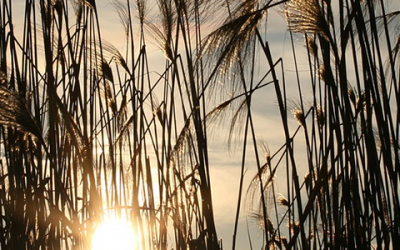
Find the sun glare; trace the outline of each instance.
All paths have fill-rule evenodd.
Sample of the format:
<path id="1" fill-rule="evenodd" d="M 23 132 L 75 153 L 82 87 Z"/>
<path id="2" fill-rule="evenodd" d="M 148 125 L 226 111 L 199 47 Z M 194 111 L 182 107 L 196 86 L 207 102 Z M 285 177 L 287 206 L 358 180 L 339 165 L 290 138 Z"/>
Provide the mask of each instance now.
<path id="1" fill-rule="evenodd" d="M 135 248 L 137 238 L 132 228 L 127 221 L 114 219 L 110 219 L 103 222 L 96 230 L 92 240 L 92 250 L 108 250 L 112 249 L 119 250 L 134 250 Z"/>

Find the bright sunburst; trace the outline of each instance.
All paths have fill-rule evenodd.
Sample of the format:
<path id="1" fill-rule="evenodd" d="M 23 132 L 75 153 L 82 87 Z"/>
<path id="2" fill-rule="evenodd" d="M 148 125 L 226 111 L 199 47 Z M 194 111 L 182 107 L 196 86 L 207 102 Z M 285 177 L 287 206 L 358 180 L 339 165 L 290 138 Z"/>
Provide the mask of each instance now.
<path id="1" fill-rule="evenodd" d="M 108 250 L 112 249 L 119 250 L 134 250 L 135 248 L 137 238 L 132 228 L 127 221 L 114 219 L 108 219 L 101 224 L 96 230 L 92 240 L 92 250 Z"/>

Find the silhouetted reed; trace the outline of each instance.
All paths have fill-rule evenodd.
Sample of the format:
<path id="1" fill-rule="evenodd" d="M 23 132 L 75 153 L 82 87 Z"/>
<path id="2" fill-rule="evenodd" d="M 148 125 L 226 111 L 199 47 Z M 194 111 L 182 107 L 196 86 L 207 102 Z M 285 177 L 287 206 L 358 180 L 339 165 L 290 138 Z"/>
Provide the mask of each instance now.
<path id="1" fill-rule="evenodd" d="M 400 248 L 399 165 L 400 96 L 399 87 L 399 11 L 388 12 L 385 0 L 296 0 L 200 1 L 182 0 L 152 1 L 112 1 L 123 27 L 126 48 L 121 52 L 101 35 L 101 17 L 95 0 L 45 0 L 25 2 L 22 38 L 15 33 L 13 7 L 16 1 L 2 0 L 0 12 L 0 178 L 0 249 L 89 249 L 95 228 L 109 215 L 127 218 L 141 237 L 136 244 L 144 249 L 222 249 L 222 243 L 217 237 L 211 191 L 210 160 L 208 149 L 210 124 L 229 118 L 229 144 L 239 138 L 242 160 L 232 249 L 236 249 L 237 233 L 242 206 L 246 167 L 255 171 L 246 195 L 249 217 L 256 221 L 264 235 L 263 247 L 270 249 L 303 249 L 344 248 L 373 249 Z M 267 88 L 274 91 L 283 132 L 282 145 L 275 153 L 257 138 L 266 131 L 257 131 L 253 114 L 254 93 Z M 261 32 L 267 30 L 269 11 L 280 11 L 286 20 L 291 42 L 295 75 L 289 83 L 285 58 L 273 58 L 269 44 Z M 157 42 L 165 66 L 155 70 L 149 59 L 147 44 Z M 300 76 L 297 39 L 304 35 L 306 59 L 309 77 Z M 283 189 L 277 190 L 276 174 L 286 175 L 278 180 Z M 215 108 L 209 108 L 210 99 L 216 102 Z M 254 160 L 250 168 L 247 162 L 249 158 Z"/>

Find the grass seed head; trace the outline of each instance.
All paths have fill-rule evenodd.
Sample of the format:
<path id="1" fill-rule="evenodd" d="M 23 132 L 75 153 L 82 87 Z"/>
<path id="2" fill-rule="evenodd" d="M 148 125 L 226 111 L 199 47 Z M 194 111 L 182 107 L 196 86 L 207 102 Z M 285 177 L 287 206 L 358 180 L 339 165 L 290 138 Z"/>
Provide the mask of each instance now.
<path id="1" fill-rule="evenodd" d="M 292 232 L 298 232 L 300 229 L 300 223 L 298 222 L 292 223 L 294 222 L 289 222 L 287 226 Z"/>
<path id="2" fill-rule="evenodd" d="M 311 172 L 309 172 L 305 175 L 304 179 L 306 180 L 304 180 L 307 187 L 309 187 L 311 184 L 312 180 L 312 176 Z"/>
<path id="3" fill-rule="evenodd" d="M 306 37 L 305 35 L 306 41 L 305 40 L 306 44 L 306 45 L 311 54 L 315 57 L 319 56 L 318 55 L 318 47 L 315 41 L 315 36 L 313 35 L 307 35 Z"/>
<path id="4" fill-rule="evenodd" d="M 326 80 L 326 76 L 325 67 L 322 63 L 318 71 L 318 75 L 321 80 L 325 82 Z"/>
<path id="5" fill-rule="evenodd" d="M 296 108 L 292 110 L 291 111 L 291 112 L 296 120 L 298 121 L 299 125 L 304 126 L 305 122 L 305 118 L 304 113 L 301 109 L 297 108 Z"/>
<path id="6" fill-rule="evenodd" d="M 36 123 L 33 119 L 31 114 L 26 105 L 26 100 L 19 95 L 19 93 L 11 89 L 7 88 L 6 80 L 3 74 L 2 79 L 2 83 L 0 86 L 0 124 L 6 126 L 10 126 L 15 128 L 23 132 L 31 134 L 38 138 L 41 138 L 41 131 Z"/>
<path id="7" fill-rule="evenodd" d="M 286 3 L 285 8 L 285 14 L 286 20 L 288 24 L 288 28 L 294 32 L 303 33 L 314 34 L 318 34 L 329 42 L 330 32 L 328 22 L 325 18 L 322 8 L 318 0 L 291 0 Z"/>
<path id="8" fill-rule="evenodd" d="M 319 105 L 316 109 L 315 117 L 318 124 L 321 129 L 325 124 L 325 112 Z"/>
<path id="9" fill-rule="evenodd" d="M 280 193 L 277 199 L 279 204 L 283 206 L 288 207 L 290 206 L 290 202 L 288 201 L 286 197 L 285 197 L 281 194 Z"/>
<path id="10" fill-rule="evenodd" d="M 357 104 L 356 103 L 356 101 L 355 92 L 353 88 L 349 88 L 348 90 L 348 94 L 349 98 L 353 105 Z"/>

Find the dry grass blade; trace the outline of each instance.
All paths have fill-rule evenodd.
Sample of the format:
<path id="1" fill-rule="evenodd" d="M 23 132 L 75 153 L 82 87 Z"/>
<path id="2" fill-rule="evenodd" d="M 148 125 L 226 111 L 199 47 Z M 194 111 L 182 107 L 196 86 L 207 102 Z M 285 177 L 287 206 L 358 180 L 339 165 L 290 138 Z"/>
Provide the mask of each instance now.
<path id="1" fill-rule="evenodd" d="M 238 64 L 240 60 L 243 65 L 247 65 L 246 60 L 251 58 L 251 55 L 254 47 L 254 42 L 252 39 L 256 29 L 264 17 L 266 8 L 247 13 L 243 13 L 233 19 L 229 18 L 221 27 L 214 31 L 204 40 L 201 53 L 207 64 L 205 65 L 216 65 L 211 67 L 213 69 L 218 68 L 220 72 L 210 72 L 210 79 L 217 77 L 219 73 L 223 76 L 227 75 L 230 69 L 232 69 L 234 73 L 240 70 Z"/>
<path id="2" fill-rule="evenodd" d="M 186 142 L 188 142 L 189 139 L 190 141 L 190 133 L 193 125 L 192 124 L 192 120 L 189 118 L 188 118 L 185 123 L 173 147 L 173 152 L 179 153 L 176 155 L 179 155 L 182 151 Z"/>
<path id="3" fill-rule="evenodd" d="M 116 47 L 110 43 L 104 40 L 102 42 L 102 48 L 104 52 L 104 57 L 108 59 L 108 61 L 116 60 L 114 61 L 118 63 L 117 64 L 123 67 L 129 75 L 131 74 L 128 66 L 124 58 Z"/>
<path id="4" fill-rule="evenodd" d="M 327 41 L 331 41 L 331 37 L 329 27 L 329 23 L 324 16 L 321 4 L 322 1 L 314 0 L 290 0 L 285 5 L 285 15 L 288 26 L 289 29 L 295 32 L 306 33 L 315 33 L 320 35 L 326 39 Z"/>
<path id="5" fill-rule="evenodd" d="M 164 53 L 165 58 L 171 61 L 172 61 L 173 57 L 172 46 L 170 38 L 168 38 L 167 34 L 166 34 L 155 24 L 149 21 L 145 21 L 145 24 L 148 29 L 148 30 L 152 35 L 156 41 L 159 47 Z M 172 31 L 166 31 L 168 32 L 166 33 L 170 32 Z"/>
<path id="6" fill-rule="evenodd" d="M 146 13 L 146 1 L 144 0 L 137 0 L 135 1 L 138 14 L 140 22 L 143 26 L 144 22 L 144 21 Z"/>
<path id="7" fill-rule="evenodd" d="M 135 117 L 133 114 L 132 116 L 130 116 L 128 120 L 123 125 L 120 130 L 116 137 L 115 142 L 115 144 L 119 143 L 121 139 L 123 139 L 125 134 L 126 134 L 131 127 Z"/>
<path id="8" fill-rule="evenodd" d="M 129 14 L 128 7 L 123 2 L 116 0 L 111 3 L 117 12 L 121 22 L 124 28 L 126 36 L 127 38 L 129 35 L 129 28 L 131 23 L 131 19 Z M 136 2 L 138 2 L 137 0 Z M 139 6 L 139 3 L 138 4 Z"/>
<path id="9" fill-rule="evenodd" d="M 261 176 L 263 181 L 264 189 L 265 190 L 267 190 L 273 183 L 276 176 L 275 175 L 277 168 L 278 167 L 273 168 L 271 172 L 270 168 L 271 170 L 271 166 L 267 164 L 264 164 L 261 168 Z M 251 184 L 249 187 L 247 192 L 250 193 L 255 190 L 257 190 L 258 192 L 257 186 L 259 186 L 260 185 L 259 176 L 258 174 L 252 177 Z"/>
<path id="10" fill-rule="evenodd" d="M 216 107 L 208 113 L 207 112 L 206 119 L 207 125 L 210 126 L 217 122 L 223 122 L 224 115 L 225 117 L 228 109 L 229 111 L 229 108 L 234 100 L 232 99 L 231 99 L 222 103 Z"/>
<path id="11" fill-rule="evenodd" d="M 0 87 L 0 124 L 4 126 L 9 126 L 14 127 L 23 132 L 28 133 L 34 136 L 43 142 L 41 130 L 37 124 L 34 120 L 26 105 L 26 101 L 15 91 L 8 88 L 2 75 L 2 77 Z"/>
<path id="12" fill-rule="evenodd" d="M 233 140 L 234 142 L 235 136 L 235 135 L 242 134 L 241 132 L 243 122 L 246 117 L 247 111 L 247 101 L 245 98 L 244 100 L 240 102 L 240 104 L 238 108 L 235 112 L 232 118 L 231 123 L 229 129 L 228 142 L 228 146 L 234 145 Z"/>
<path id="13" fill-rule="evenodd" d="M 113 83 L 114 83 L 114 79 L 112 71 L 108 63 L 103 59 L 101 63 L 101 72 L 103 77 L 109 81 Z"/>
<path id="14" fill-rule="evenodd" d="M 256 222 L 260 229 L 264 231 L 265 232 L 267 232 L 272 235 L 272 234 L 276 233 L 275 232 L 274 226 L 270 218 L 267 219 L 267 225 L 264 225 L 264 219 L 262 214 L 257 213 L 253 213 L 248 216 L 251 218 Z"/>
<path id="15" fill-rule="evenodd" d="M 290 202 L 288 201 L 286 197 L 285 197 L 281 194 L 280 193 L 277 199 L 279 204 L 283 206 L 288 207 L 290 206 Z"/>

